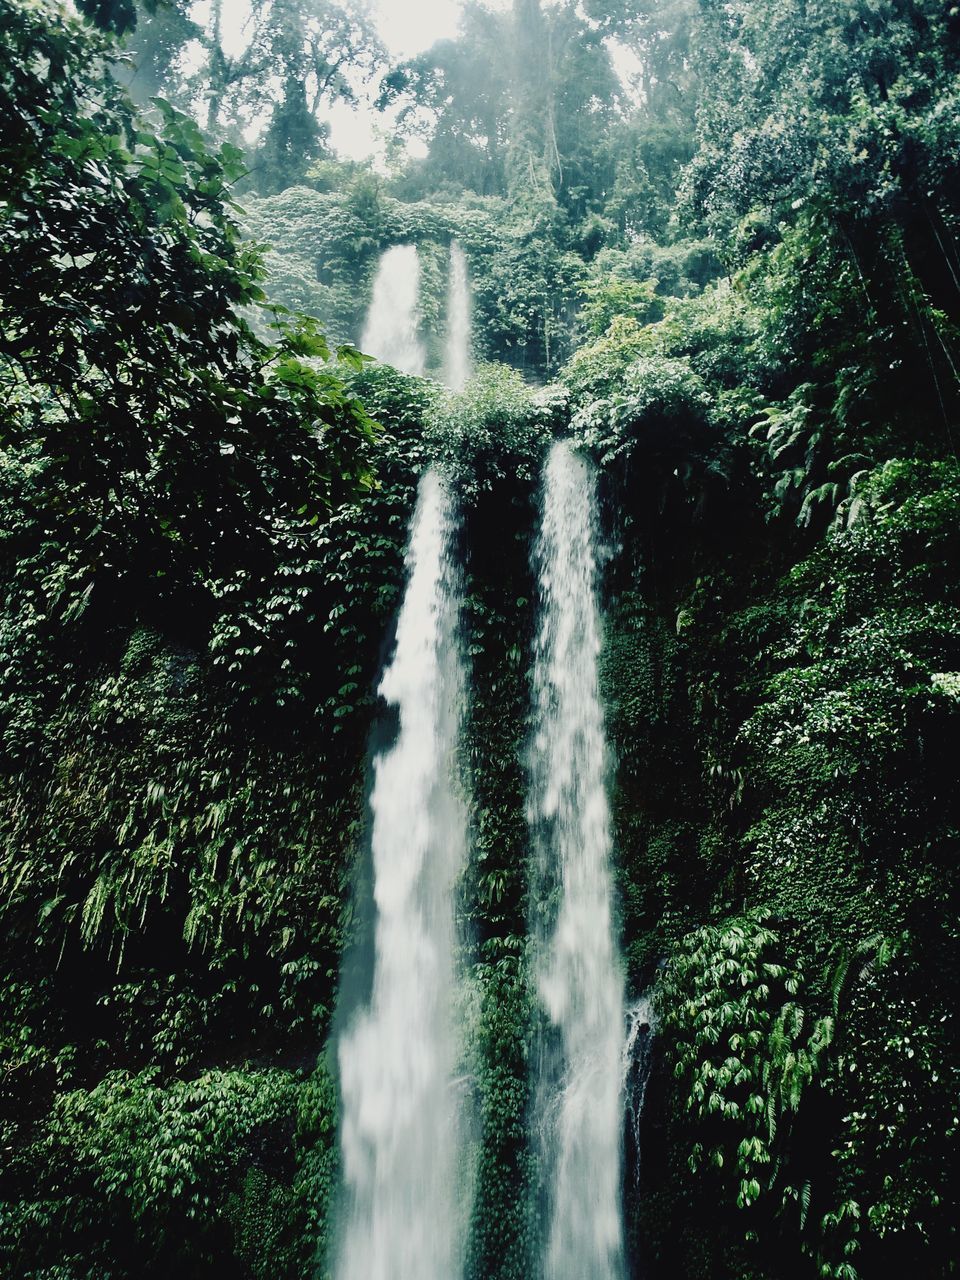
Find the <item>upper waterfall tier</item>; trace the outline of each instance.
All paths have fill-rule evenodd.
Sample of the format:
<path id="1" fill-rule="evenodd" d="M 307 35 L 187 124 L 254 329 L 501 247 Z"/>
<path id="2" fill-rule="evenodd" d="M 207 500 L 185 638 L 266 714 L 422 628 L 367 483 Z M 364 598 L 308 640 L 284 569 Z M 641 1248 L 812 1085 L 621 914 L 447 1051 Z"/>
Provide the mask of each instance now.
<path id="1" fill-rule="evenodd" d="M 444 373 L 444 382 L 452 391 L 459 392 L 466 386 L 471 374 L 471 348 L 472 298 L 466 257 L 461 246 L 456 240 L 451 243 L 446 326 Z"/>
<path id="2" fill-rule="evenodd" d="M 425 374 L 427 355 L 419 333 L 420 319 L 420 289 L 421 271 L 418 251 L 414 245 L 394 245 L 383 254 L 374 281 L 372 295 L 361 343 L 364 352 L 408 374 L 421 375 Z"/>

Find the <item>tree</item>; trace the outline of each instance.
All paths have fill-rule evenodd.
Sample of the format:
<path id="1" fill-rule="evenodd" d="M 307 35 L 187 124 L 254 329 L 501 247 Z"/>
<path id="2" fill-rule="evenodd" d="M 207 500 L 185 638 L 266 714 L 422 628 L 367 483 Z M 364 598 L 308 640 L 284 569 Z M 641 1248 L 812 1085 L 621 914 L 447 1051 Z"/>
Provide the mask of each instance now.
<path id="1" fill-rule="evenodd" d="M 399 129 L 408 134 L 426 139 L 430 145 L 426 160 L 412 167 L 420 190 L 432 191 L 455 185 L 485 195 L 506 194 L 506 155 L 509 133 L 510 74 L 502 49 L 507 36 L 504 17 L 475 2 L 464 6 L 460 38 L 439 42 L 422 55 L 390 70 L 382 79 L 378 107 L 397 106 Z"/>
<path id="2" fill-rule="evenodd" d="M 210 136 L 242 145 L 252 131 L 257 137 L 250 166 L 258 189 L 268 194 L 302 181 L 313 162 L 326 154 L 327 128 L 320 119 L 324 107 L 339 101 L 355 103 L 361 86 L 385 66 L 386 54 L 366 7 L 334 0 L 252 0 L 239 47 L 236 32 L 228 31 L 231 9 L 221 0 L 213 0 L 205 23 L 196 21 L 189 0 L 142 0 L 134 22 L 112 20 L 110 12 L 98 12 L 100 24 L 127 34 L 126 45 L 135 60 L 129 86 L 142 103 L 159 94 L 202 119 Z M 186 55 L 191 44 L 198 45 L 205 56 L 196 67 Z"/>
<path id="3" fill-rule="evenodd" d="M 576 222 L 602 205 L 616 168 L 608 146 L 610 125 L 619 117 L 620 86 L 600 31 L 582 18 L 570 0 L 544 10 L 538 0 L 517 0 L 511 13 L 492 11 L 479 2 L 465 5 L 459 38 L 441 42 L 419 57 L 392 70 L 383 78 L 378 106 L 400 105 L 400 126 L 429 141 L 428 159 L 413 170 L 421 191 L 437 191 L 452 183 L 484 195 L 503 194 L 522 200 L 532 188 L 538 197 L 550 195 Z"/>
<path id="4" fill-rule="evenodd" d="M 263 303 L 257 251 L 242 244 L 229 204 L 229 187 L 244 171 L 236 148 L 207 151 L 194 120 L 164 103 L 154 129 L 138 115 L 111 73 L 114 42 L 88 32 L 52 5 L 0 1 L 0 108 L 7 123 L 0 149 L 0 262 L 6 284 L 0 302 L 0 430 L 3 440 L 43 469 L 44 485 L 36 518 L 75 547 L 63 599 L 111 600 L 127 571 L 161 583 L 176 563 L 182 573 L 206 574 L 240 556 L 270 560 L 273 524 L 300 511 L 306 521 L 367 484 L 366 454 L 370 422 L 334 372 L 312 361 L 330 355 L 314 321 L 280 318 L 276 347 L 258 341 L 238 309 Z"/>
<path id="5" fill-rule="evenodd" d="M 204 28 L 191 17 L 191 0 L 168 0 L 154 8 L 142 4 L 137 16 L 136 28 L 126 36 L 125 47 L 131 55 L 133 64 L 128 77 L 118 71 L 119 78 L 124 79 L 130 92 L 141 105 L 148 106 L 153 97 L 162 96 L 186 111 L 191 105 L 190 74 L 187 57 L 188 46 L 203 40 Z"/>
<path id="6" fill-rule="evenodd" d="M 356 103 L 356 79 L 370 79 L 383 64 L 386 56 L 371 19 L 362 7 L 342 5 L 334 0 L 261 0 L 253 6 L 247 76 L 237 82 L 244 108 L 255 115 L 269 111 L 269 120 L 252 165 L 260 191 L 267 193 L 300 182 L 313 162 L 325 152 L 325 129 L 317 120 L 322 107 L 337 101 Z"/>
<path id="7" fill-rule="evenodd" d="M 609 130 L 620 111 L 620 84 L 599 30 L 582 18 L 577 5 L 568 0 L 544 10 L 539 0 L 514 0 L 512 32 L 514 108 L 512 182 L 515 190 L 541 181 L 540 174 L 545 174 L 565 209 L 576 220 L 601 207 L 613 179 L 614 166 L 609 147 Z"/>
<path id="8" fill-rule="evenodd" d="M 698 11 L 696 0 L 625 0 L 612 4 L 591 0 L 583 6 L 586 14 L 608 37 L 622 43 L 638 57 L 640 66 L 633 87 L 639 101 L 624 121 L 617 123 L 610 145 L 616 160 L 616 178 L 605 209 L 624 237 L 639 231 L 662 239 L 668 236 L 682 166 L 692 158 L 699 85 L 692 45 Z"/>

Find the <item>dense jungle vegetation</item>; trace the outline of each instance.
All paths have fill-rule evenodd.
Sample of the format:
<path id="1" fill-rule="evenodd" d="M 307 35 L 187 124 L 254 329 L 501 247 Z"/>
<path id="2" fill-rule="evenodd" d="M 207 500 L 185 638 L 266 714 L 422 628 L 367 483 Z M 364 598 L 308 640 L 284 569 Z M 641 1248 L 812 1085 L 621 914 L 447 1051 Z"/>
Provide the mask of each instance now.
<path id="1" fill-rule="evenodd" d="M 637 1166 L 627 1172 L 631 1269 L 645 1280 L 874 1280 L 904 1272 L 931 1279 L 955 1274 L 958 978 L 956 887 L 960 818 L 960 6 L 941 0 L 516 0 L 509 11 L 466 0 L 460 34 L 405 62 L 390 61 L 369 15 L 338 0 L 252 0 L 246 50 L 230 52 L 221 0 L 201 9 L 181 0 L 0 0 L 0 1272 L 14 1280 L 302 1280 L 325 1270 L 337 1176 L 337 1094 L 329 1043 L 364 842 L 366 757 L 377 714 L 376 683 L 403 584 L 403 549 L 417 478 L 429 460 L 444 465 L 461 498 L 472 689 L 467 752 L 474 848 L 463 897 L 477 1000 L 479 1170 L 469 1252 L 469 1280 L 525 1280 L 537 1273 L 528 1070 L 526 743 L 535 589 L 530 562 L 543 450 L 558 429 L 581 440 L 600 470 L 606 543 L 604 689 L 613 754 L 618 886 L 630 990 L 656 989 L 660 1019 Z M 474 289 L 476 377 L 463 394 L 364 361 L 356 347 L 379 253 L 415 241 L 424 263 L 423 332 L 438 363 L 450 238 L 465 247 Z M 382 167 L 337 157 L 322 122 L 326 107 L 366 92 L 398 131 Z M 643 69 L 631 93 L 617 74 L 612 50 L 627 47 Z"/>

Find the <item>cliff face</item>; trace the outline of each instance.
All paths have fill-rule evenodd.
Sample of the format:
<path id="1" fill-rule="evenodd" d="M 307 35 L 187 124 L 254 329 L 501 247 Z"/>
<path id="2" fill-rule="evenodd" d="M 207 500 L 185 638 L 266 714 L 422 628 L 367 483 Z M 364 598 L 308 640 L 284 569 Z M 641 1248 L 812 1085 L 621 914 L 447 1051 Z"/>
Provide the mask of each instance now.
<path id="1" fill-rule="evenodd" d="M 546 1245 L 536 1078 L 540 1051 L 529 792 L 543 466 L 553 440 L 567 438 L 596 466 L 599 500 L 600 693 L 608 742 L 615 922 L 636 1054 L 623 1063 L 635 1106 L 624 1148 L 625 1264 L 632 1280 L 879 1280 L 894 1270 L 944 1278 L 954 1269 L 957 767 L 960 720 L 960 537 L 957 135 L 958 13 L 934 0 L 835 3 L 521 5 L 516 20 L 547 35 L 536 79 L 517 92 L 501 50 L 508 17 L 469 7 L 486 62 L 455 41 L 390 81 L 438 112 L 431 155 L 387 179 L 328 157 L 293 188 L 230 206 L 244 163 L 237 147 L 209 148 L 190 112 L 197 85 L 147 119 L 117 86 L 114 43 L 48 3 L 0 6 L 0 411 L 0 1270 L 20 1280 L 296 1279 L 329 1273 L 341 1208 L 335 1052 L 371 936 L 369 761 L 397 727 L 374 691 L 392 652 L 417 481 L 433 464 L 457 499 L 466 687 L 459 774 L 468 800 L 469 856 L 457 886 L 472 1216 L 463 1244 L 469 1280 L 525 1280 L 540 1273 Z M 473 378 L 463 394 L 365 362 L 355 349 L 382 251 L 415 243 L 425 367 L 441 369 L 451 239 L 462 244 L 472 289 Z M 609 60 L 608 36 L 634 43 L 648 67 L 642 109 L 628 110 Z M 88 5 L 104 26 L 130 23 L 131 5 Z M 444 80 L 433 72 L 476 64 L 492 73 Z M 235 218 L 268 245 L 265 269 Z"/>
<path id="2" fill-rule="evenodd" d="M 247 1274 L 295 1274 L 327 1245 L 336 1183 L 336 1090 L 325 1055 L 345 941 L 355 935 L 363 889 L 365 763 L 378 713 L 373 692 L 403 581 L 401 557 L 417 474 L 434 457 L 461 498 L 469 704 L 464 760 L 473 841 L 459 906 L 469 936 L 479 1160 L 468 1268 L 477 1277 L 526 1275 L 539 1252 L 536 1149 L 529 1130 L 533 1009 L 528 958 L 530 851 L 526 811 L 540 466 L 551 433 L 570 421 L 571 403 L 491 373 L 451 402 L 388 370 L 370 370 L 355 387 L 385 428 L 377 449 L 381 488 L 297 540 L 269 579 L 227 611 L 200 592 L 194 611 L 75 630 L 67 685 L 51 667 L 63 644 L 33 643 L 34 694 L 9 719 L 4 811 L 9 1042 L 21 1045 L 7 1088 L 6 1246 L 20 1258 L 103 1266 L 152 1273 L 230 1255 Z M 931 1259 L 948 1248 L 943 1170 L 949 1141 L 953 843 L 957 825 L 950 750 L 957 725 L 958 614 L 952 588 L 960 482 L 953 462 L 887 462 L 863 478 L 846 519 L 816 539 L 762 517 L 755 474 L 719 430 L 710 436 L 695 400 L 646 402 L 601 466 L 604 559 L 602 689 L 611 753 L 617 902 L 629 993 L 655 989 L 659 1021 L 627 1204 L 629 1257 L 636 1274 L 704 1274 L 736 1265 L 763 1276 L 803 1274 L 809 1259 L 859 1255 L 869 1276 L 881 1251 Z M 75 1245 L 78 1218 L 108 1207 L 107 1228 Z M 598 401 L 585 401 L 573 431 L 590 431 Z M 609 389 L 638 395 L 632 374 Z"/>

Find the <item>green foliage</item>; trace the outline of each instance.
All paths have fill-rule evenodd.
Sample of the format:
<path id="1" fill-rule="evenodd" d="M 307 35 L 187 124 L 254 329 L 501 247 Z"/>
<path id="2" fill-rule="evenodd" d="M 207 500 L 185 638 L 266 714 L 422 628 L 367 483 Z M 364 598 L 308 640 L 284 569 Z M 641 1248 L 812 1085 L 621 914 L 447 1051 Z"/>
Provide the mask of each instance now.
<path id="1" fill-rule="evenodd" d="M 59 607 L 78 609 L 108 593 L 127 568 L 156 577 L 216 571 L 239 555 L 262 557 L 273 521 L 322 512 L 370 483 L 365 457 L 373 434 L 371 422 L 335 372 L 309 362 L 327 353 L 312 321 L 285 320 L 271 348 L 256 339 L 236 308 L 261 301 L 259 260 L 241 243 L 226 202 L 228 184 L 242 168 L 235 148 L 208 153 L 193 120 L 161 102 L 157 134 L 139 120 L 103 65 L 110 47 L 52 11 L 5 5 L 0 13 L 4 33 L 0 104 L 10 124 L 0 158 L 4 192 L 0 257 L 7 282 L 3 303 L 3 441 L 44 469 L 43 496 L 30 521 L 52 526 L 77 552 Z"/>
<path id="2" fill-rule="evenodd" d="M 330 155 L 318 112 L 386 64 L 366 20 L 336 4 L 254 3 L 247 49 L 227 53 L 221 7 L 143 6 L 124 64 L 111 34 L 132 27 L 131 5 L 81 4 L 99 32 L 41 0 L 0 0 L 0 577 L 0 925 L 9 946 L 0 973 L 0 1264 L 6 1275 L 60 1280 L 236 1276 L 277 1280 L 323 1272 L 334 1231 L 336 1084 L 318 1053 L 329 1030 L 363 817 L 363 772 L 382 645 L 402 591 L 404 542 L 418 475 L 436 461 L 462 497 L 466 643 L 475 677 L 464 737 L 475 853 L 459 899 L 471 940 L 478 1158 L 467 1273 L 478 1280 L 518 1280 L 536 1270 L 539 1247 L 529 1112 L 532 1009 L 527 976 L 526 672 L 537 598 L 529 562 L 541 458 L 555 430 L 574 430 L 600 462 L 609 596 L 603 667 L 625 958 L 635 990 L 659 981 L 662 1025 L 628 1209 L 630 1237 L 652 1278 L 952 1275 L 957 1201 L 947 1178 L 956 1137 L 956 769 L 960 681 L 958 411 L 957 13 L 932 1 L 516 4 L 510 14 L 467 5 L 462 35 L 385 74 L 380 95 L 428 145 L 423 161 L 392 156 L 390 177 Z M 439 368 L 450 240 L 464 245 L 474 289 L 477 377 L 461 395 L 365 361 L 355 347 L 379 253 L 394 243 L 419 246 L 425 340 Z M 609 34 L 639 55 L 636 104 L 613 75 Z M 191 113 L 202 100 L 211 137 L 238 139 L 256 117 L 265 127 L 250 153 L 206 142 Z M 125 78 L 152 107 L 138 114 L 120 85 Z"/>
<path id="3" fill-rule="evenodd" d="M 697 152 L 684 177 L 687 214 L 712 231 L 730 267 L 745 267 L 744 281 L 764 310 L 770 345 L 793 365 L 790 392 L 807 382 L 812 431 L 819 436 L 810 485 L 789 485 L 798 498 L 791 514 L 814 492 L 802 519 L 817 505 L 831 513 L 853 473 L 840 462 L 874 439 L 888 455 L 892 431 L 901 426 L 904 438 L 943 441 L 957 412 L 956 255 L 956 152 L 944 151 L 956 70 L 956 16 L 939 3 L 825 5 L 812 9 L 794 0 L 783 0 L 762 11 L 747 4 L 735 10 L 705 9 L 699 37 L 706 75 Z"/>
<path id="4" fill-rule="evenodd" d="M 446 194 L 465 187 L 485 197 L 505 194 L 509 132 L 507 122 L 510 93 L 510 70 L 503 53 L 504 17 L 472 4 L 463 13 L 461 39 L 440 41 L 429 51 L 390 70 L 381 81 L 378 107 L 392 106 L 396 110 L 398 127 L 403 134 L 429 138 L 429 153 L 400 179 L 401 188 L 412 188 L 418 197 L 426 193 Z"/>
<path id="5" fill-rule="evenodd" d="M 642 327 L 636 318 L 617 316 L 610 324 L 603 335 L 578 349 L 563 370 L 563 380 L 576 400 L 588 407 L 616 392 L 627 370 L 640 355 L 649 351 L 651 344 L 651 330 Z"/>
<path id="6" fill-rule="evenodd" d="M 581 311 L 581 320 L 589 334 L 598 337 L 605 334 L 614 320 L 631 319 L 640 323 L 658 318 L 655 297 L 656 282 L 652 280 L 643 281 L 625 280 L 612 277 L 591 282 L 584 287 L 585 303 Z"/>
<path id="7" fill-rule="evenodd" d="M 473 967 L 477 1146 L 472 1226 L 467 1243 L 466 1274 L 473 1280 L 521 1280 L 537 1266 L 539 1238 L 534 1200 L 537 1170 L 528 1124 L 531 1101 L 530 1051 L 531 994 L 527 969 L 529 832 L 525 812 L 529 694 L 526 659 L 535 629 L 536 591 L 530 560 L 530 533 L 535 517 L 540 476 L 533 451 L 544 433 L 543 412 L 513 374 L 490 370 L 445 407 L 459 423 L 488 437 L 487 450 L 466 455 L 478 464 L 457 477 L 470 497 L 463 510 L 468 588 L 464 603 L 465 640 L 472 671 L 472 690 L 463 731 L 464 780 L 471 796 L 471 859 L 463 888 L 462 907 Z M 512 465 L 502 462 L 498 434 L 512 453 Z M 503 473 L 489 487 L 486 478 L 489 468 L 503 466 Z"/>
<path id="8" fill-rule="evenodd" d="M 273 308 L 266 343 L 239 313 L 262 302 L 259 257 L 239 240 L 228 189 L 243 169 L 237 148 L 207 151 L 194 120 L 160 100 L 152 117 L 139 117 L 108 69 L 115 46 L 50 5 L 1 5 L 0 97 L 9 126 L 1 146 L 0 256 L 4 269 L 0 434 L 3 608 L 0 626 L 0 914 L 11 949 L 2 972 L 3 1173 L 0 1242 L 4 1274 L 80 1277 L 189 1274 L 232 1259 L 250 1275 L 302 1275 L 323 1247 L 333 1170 L 332 1088 L 303 1076 L 330 1019 L 360 798 L 358 785 L 379 642 L 367 625 L 368 610 L 392 610 L 412 477 L 384 444 L 383 506 L 365 510 L 378 434 L 345 378 L 364 379 L 360 354 L 346 345 L 333 354 L 316 322 Z M 316 788 L 318 761 L 335 734 L 345 745 L 323 791 Z M 312 664 L 290 655 L 314 635 Z M 348 625 L 362 596 L 362 640 Z"/>
<path id="9" fill-rule="evenodd" d="M 702 382 L 692 370 L 682 362 L 641 355 L 628 366 L 612 395 L 591 401 L 574 419 L 573 428 L 605 466 L 618 462 L 638 451 L 655 452 L 658 446 L 650 441 L 665 438 L 666 445 L 686 454 L 707 428 L 710 405 L 710 398 Z"/>
<path id="10" fill-rule="evenodd" d="M 898 947 L 876 935 L 852 951 L 834 946 L 823 984 L 804 977 L 795 930 L 786 934 L 767 911 L 754 911 L 740 919 L 702 928 L 685 939 L 660 990 L 667 1054 L 695 1127 L 689 1128 L 689 1168 L 748 1213 L 743 1226 L 747 1243 L 763 1241 L 768 1232 L 797 1236 L 800 1247 L 816 1261 L 818 1273 L 841 1280 L 860 1274 L 858 1256 L 863 1252 L 868 1268 L 875 1252 L 907 1230 L 921 1248 L 937 1254 L 943 1229 L 940 1190 L 925 1191 L 929 1177 L 914 1166 L 899 1196 L 891 1159 L 932 1166 L 951 1126 L 936 1086 L 944 1069 L 942 1025 L 916 1024 L 915 1005 L 894 996 L 895 1010 L 881 1010 L 880 993 L 906 977 L 912 964 L 896 961 Z M 923 1116 L 913 1118 L 928 1135 L 933 1149 L 921 1158 L 912 1143 L 903 1148 L 904 1088 L 910 1080 L 910 1095 Z M 871 1098 L 864 1109 L 840 1115 L 853 1105 L 851 1095 Z M 878 1027 L 887 1052 L 882 1063 L 876 1056 Z M 862 1123 L 887 1111 L 887 1124 Z"/>
<path id="11" fill-rule="evenodd" d="M 670 733 L 699 743 L 692 760 L 677 752 L 670 787 L 688 805 L 697 769 L 707 795 L 699 857 L 714 844 L 713 869 L 734 867 L 735 881 L 716 880 L 708 924 L 678 943 L 675 918 L 652 924 L 672 961 L 661 988 L 666 1061 L 679 1083 L 664 1078 L 673 1182 L 648 1190 L 647 1230 L 654 1230 L 655 1212 L 708 1212 L 716 1230 L 711 1263 L 676 1258 L 684 1269 L 743 1257 L 736 1265 L 764 1268 L 774 1246 L 784 1256 L 806 1253 L 824 1276 L 879 1275 L 889 1254 L 946 1275 L 954 1200 L 941 1175 L 954 1132 L 950 1099 L 956 1066 L 946 1047 L 955 974 L 931 958 L 951 951 L 955 931 L 948 903 L 956 888 L 948 853 L 960 827 L 947 765 L 958 729 L 952 669 L 959 651 L 951 570 L 956 558 L 957 479 L 955 462 L 890 461 L 861 480 L 836 529 L 783 579 L 766 587 L 718 577 L 693 591 L 679 614 L 673 661 L 687 667 L 695 699 L 687 708 L 661 679 L 659 697 L 671 707 Z M 631 917 L 650 921 L 650 892 L 674 910 L 678 856 L 662 819 L 638 867 L 665 877 L 631 906 Z M 622 769 L 624 797 L 636 806 L 636 779 L 649 789 L 643 759 L 652 731 L 643 729 L 637 749 L 613 720 L 628 753 Z M 738 589 L 749 601 L 741 614 L 729 613 Z M 638 646 L 649 663 L 650 636 Z M 705 1207 L 723 1199 L 730 1212 Z M 679 1163 L 690 1155 L 694 1177 Z M 738 1229 L 733 1206 L 746 1215 Z"/>
<path id="12" fill-rule="evenodd" d="M 49 1119 L 55 1142 L 64 1146 L 79 1169 L 91 1177 L 95 1193 L 122 1207 L 134 1221 L 148 1221 L 158 1234 L 158 1246 L 168 1229 L 163 1217 L 171 1211 L 191 1219 L 203 1211 L 208 1186 L 230 1178 L 245 1142 L 260 1126 L 275 1124 L 292 1110 L 291 1078 L 275 1071 L 258 1077 L 213 1071 L 189 1081 L 160 1086 L 156 1069 L 132 1077 L 124 1072 L 110 1073 L 91 1090 L 64 1094 Z"/>
<path id="13" fill-rule="evenodd" d="M 850 994 L 850 1031 L 836 1064 L 835 1079 L 846 1097 L 841 1136 L 835 1152 L 840 1190 L 838 1207 L 823 1214 L 824 1254 L 832 1275 L 843 1276 L 843 1256 L 855 1258 L 865 1274 L 876 1273 L 891 1255 L 927 1257 L 932 1267 L 948 1269 L 955 1241 L 955 1195 L 941 1183 L 940 1170 L 949 1167 L 958 1134 L 953 1097 L 958 1073 L 951 1045 L 955 1039 L 954 1009 L 935 994 L 929 1014 L 918 1011 L 917 984 L 922 984 L 920 953 L 923 945 L 880 950 L 859 970 L 855 989 Z"/>
<path id="14" fill-rule="evenodd" d="M 502 1280 L 522 1280 L 536 1263 L 538 1236 L 531 1192 L 537 1174 L 527 1132 L 530 1097 L 527 1045 L 531 1011 L 519 955 L 511 954 L 508 947 L 499 961 L 478 966 L 477 976 L 482 994 L 482 1010 L 476 1038 L 482 1055 L 477 1100 L 481 1129 L 481 1142 L 476 1176 L 477 1182 L 473 1211 L 472 1251 L 468 1260 L 467 1275 L 476 1278 L 495 1276 Z"/>
<path id="15" fill-rule="evenodd" d="M 366 11 L 330 0 L 255 0 L 245 12 L 239 31 L 229 7 L 219 0 L 199 11 L 184 0 L 129 0 L 113 5 L 91 0 L 86 9 L 99 9 L 107 18 L 100 23 L 120 33 L 136 28 L 125 43 L 134 64 L 129 86 L 142 103 L 160 94 L 186 111 L 196 111 L 202 101 L 208 135 L 237 141 L 253 137 L 250 180 L 265 194 L 299 183 L 315 162 L 327 158 L 329 126 L 322 118 L 324 109 L 339 103 L 358 104 L 358 88 L 386 65 L 386 52 Z"/>
<path id="16" fill-rule="evenodd" d="M 82 14 L 98 27 L 121 35 L 133 29 L 137 24 L 136 0 L 81 0 L 77 7 Z"/>
<path id="17" fill-rule="evenodd" d="M 540 462 L 550 438 L 550 425 L 555 410 L 548 397 L 532 393 L 517 372 L 498 365 L 483 365 L 463 392 L 442 397 L 435 406 L 426 436 L 431 451 L 453 477 L 465 500 L 473 503 L 481 493 L 491 491 L 509 478 L 531 487 L 537 482 Z"/>
<path id="18" fill-rule="evenodd" d="M 35 1139 L 31 1157 L 35 1180 L 0 1228 L 0 1254 L 9 1260 L 30 1258 L 67 1276 L 136 1274 L 172 1266 L 215 1266 L 230 1252 L 251 1277 L 296 1273 L 322 1256 L 333 1184 L 335 1115 L 332 1083 L 322 1068 L 307 1078 L 279 1070 L 209 1070 L 188 1080 L 162 1078 L 156 1067 L 134 1074 L 118 1069 L 107 1074 L 95 1087 L 62 1093 Z M 97 1238 L 84 1241 L 84 1225 L 90 1216 L 99 1219 Z"/>
<path id="19" fill-rule="evenodd" d="M 661 993 L 661 1010 L 677 1077 L 697 1124 L 697 1140 L 688 1159 L 694 1173 L 707 1163 L 719 1170 L 729 1169 L 739 1208 L 749 1208 L 774 1187 L 805 1091 L 822 1068 L 821 1060 L 834 1038 L 833 1017 L 824 1016 L 811 1023 L 799 998 L 803 985 L 802 972 L 785 962 L 780 938 L 765 914 L 756 913 L 741 920 L 703 929 L 687 938 Z"/>

